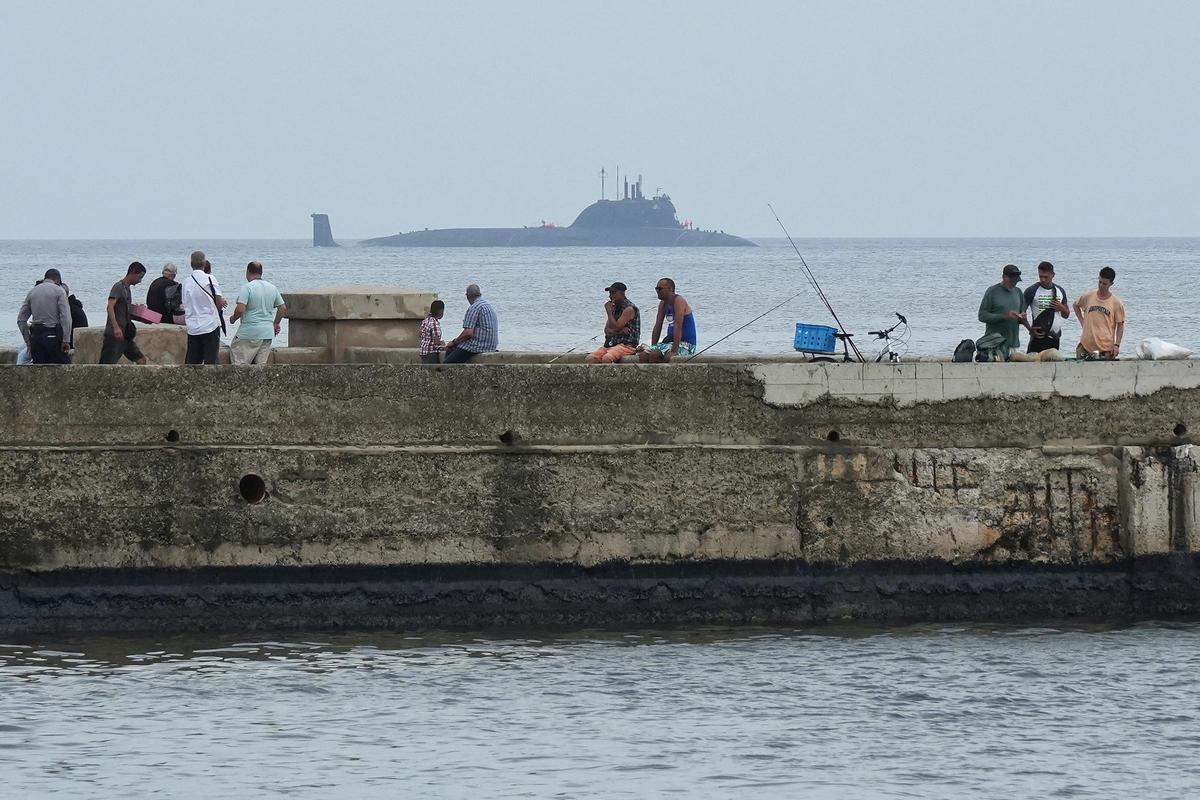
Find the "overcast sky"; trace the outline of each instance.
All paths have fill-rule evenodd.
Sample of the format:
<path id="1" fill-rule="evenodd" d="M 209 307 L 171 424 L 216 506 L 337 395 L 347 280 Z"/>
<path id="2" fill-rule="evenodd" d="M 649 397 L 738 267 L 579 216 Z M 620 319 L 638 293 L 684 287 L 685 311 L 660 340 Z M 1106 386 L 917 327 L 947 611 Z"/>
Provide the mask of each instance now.
<path id="1" fill-rule="evenodd" d="M 749 236 L 778 235 L 768 201 L 799 236 L 1200 235 L 1200 4 L 1180 2 L 563 2 L 114 2 L 5 2 L 0 30 L 0 238 L 305 238 L 313 210 L 330 213 L 337 238 L 352 239 L 426 227 L 566 224 L 600 193 L 599 169 L 644 175 L 647 194 L 661 186 L 696 225 Z"/>

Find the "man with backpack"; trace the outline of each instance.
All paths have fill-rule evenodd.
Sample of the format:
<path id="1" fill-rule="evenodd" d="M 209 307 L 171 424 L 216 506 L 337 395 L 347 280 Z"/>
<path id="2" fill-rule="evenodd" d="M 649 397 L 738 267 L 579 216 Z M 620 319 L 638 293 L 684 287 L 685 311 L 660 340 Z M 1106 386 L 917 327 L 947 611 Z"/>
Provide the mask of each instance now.
<path id="1" fill-rule="evenodd" d="M 148 288 L 146 298 L 146 304 L 149 309 L 161 315 L 161 322 L 169 324 L 174 322 L 174 315 L 182 313 L 181 300 L 181 285 L 176 281 L 177 269 L 173 263 L 168 262 L 163 268 L 161 276 L 155 279 Z"/>
<path id="2" fill-rule="evenodd" d="M 1027 353 L 1038 353 L 1052 349 L 1060 349 L 1062 321 L 1070 317 L 1070 308 L 1065 290 L 1054 282 L 1055 273 L 1054 264 L 1043 260 L 1038 266 L 1038 283 L 1029 286 L 1024 293 L 1024 300 L 1027 311 L 1030 336 L 1027 348 Z"/>

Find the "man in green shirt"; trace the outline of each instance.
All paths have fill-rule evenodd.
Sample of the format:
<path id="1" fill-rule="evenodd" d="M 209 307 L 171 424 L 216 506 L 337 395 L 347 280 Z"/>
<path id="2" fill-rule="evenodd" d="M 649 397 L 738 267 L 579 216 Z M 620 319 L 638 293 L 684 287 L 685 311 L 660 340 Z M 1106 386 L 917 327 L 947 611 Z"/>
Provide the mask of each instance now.
<path id="1" fill-rule="evenodd" d="M 230 319 L 231 323 L 241 320 L 241 324 L 230 345 L 231 363 L 238 365 L 266 365 L 270 354 L 273 337 L 279 333 L 281 321 L 287 310 L 282 297 L 274 285 L 262 279 L 263 269 L 261 262 L 253 261 L 247 265 L 246 277 L 248 281 L 237 296 L 235 311 Z"/>
<path id="2" fill-rule="evenodd" d="M 1019 327 L 1030 326 L 1024 315 L 1025 306 L 1023 293 L 1016 287 L 1021 279 L 1021 272 L 1017 266 L 1010 264 L 1003 268 L 1001 282 L 988 288 L 985 292 L 978 311 L 978 319 L 986 325 L 984 337 L 978 341 L 982 343 L 986 339 L 997 342 L 994 346 L 986 349 L 998 350 L 1007 361 L 1009 352 L 1019 349 Z"/>

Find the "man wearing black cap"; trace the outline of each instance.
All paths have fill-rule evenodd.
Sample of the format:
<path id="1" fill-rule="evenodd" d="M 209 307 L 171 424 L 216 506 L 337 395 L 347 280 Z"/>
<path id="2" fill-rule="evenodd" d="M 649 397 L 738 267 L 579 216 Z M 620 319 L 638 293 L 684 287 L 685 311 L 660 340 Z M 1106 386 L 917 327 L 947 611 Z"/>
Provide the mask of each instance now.
<path id="1" fill-rule="evenodd" d="M 1024 296 L 1017 286 L 1021 279 L 1021 272 L 1017 266 L 1009 264 L 1003 268 L 1001 282 L 988 288 L 984 295 L 978 311 L 978 320 L 986 324 L 985 335 L 976 343 L 979 349 L 999 354 L 1003 360 L 1008 360 L 1009 354 L 1019 349 L 1019 327 L 1030 327 L 1024 315 L 1025 305 Z"/>
<path id="2" fill-rule="evenodd" d="M 640 339 L 640 313 L 637 307 L 626 298 L 627 286 L 621 282 L 615 282 L 604 290 L 609 293 L 609 300 L 605 304 L 606 322 L 604 328 L 604 345 L 586 357 L 586 363 L 615 364 L 623 357 L 634 354 Z"/>
<path id="3" fill-rule="evenodd" d="M 46 271 L 42 280 L 38 282 L 28 294 L 19 311 L 17 324 L 35 364 L 69 364 L 71 360 L 69 354 L 72 329 L 72 319 L 66 290 L 61 286 L 61 276 L 58 270 L 51 268 Z"/>

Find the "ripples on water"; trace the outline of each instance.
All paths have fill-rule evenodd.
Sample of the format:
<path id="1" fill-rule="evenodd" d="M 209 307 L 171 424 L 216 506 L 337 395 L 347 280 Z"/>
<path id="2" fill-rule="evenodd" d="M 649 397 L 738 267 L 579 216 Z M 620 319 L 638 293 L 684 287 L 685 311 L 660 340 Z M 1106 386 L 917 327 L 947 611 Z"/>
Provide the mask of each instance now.
<path id="1" fill-rule="evenodd" d="M 716 352 L 791 352 L 795 322 L 833 324 L 808 284 L 786 240 L 765 240 L 760 248 L 430 248 L 402 249 L 366 247 L 312 248 L 307 241 L 0 241 L 0 290 L 13 320 L 32 282 L 49 267 L 58 267 L 94 322 L 102 321 L 106 294 L 132 259 L 143 261 L 153 279 L 168 259 L 183 268 L 192 249 L 204 248 L 227 295 L 240 287 L 247 260 L 263 260 L 267 278 L 284 290 L 352 283 L 397 286 L 436 291 L 447 303 L 445 330 L 463 318 L 465 285 L 476 281 L 499 310 L 503 349 L 557 351 L 584 344 L 603 329 L 604 287 L 619 279 L 647 317 L 643 336 L 648 340 L 655 310 L 653 287 L 660 276 L 673 276 L 696 312 L 701 347 L 708 345 L 796 293 L 793 301 L 720 344 Z M 911 320 L 910 354 L 950 356 L 959 340 L 983 335 L 976 317 L 981 296 L 1009 261 L 1022 266 L 1027 280 L 1036 280 L 1036 264 L 1044 258 L 1056 263 L 1058 280 L 1073 298 L 1094 287 L 1100 267 L 1111 264 L 1119 274 L 1114 290 L 1128 305 L 1127 355 L 1143 337 L 1160 336 L 1200 351 L 1200 327 L 1195 324 L 1195 276 L 1200 244 L 1198 239 L 803 239 L 796 242 L 846 326 L 870 354 L 878 350 L 866 331 L 890 325 L 897 310 Z M 19 337 L 12 323 L 0 327 L 0 346 L 15 346 Z M 1075 345 L 1080 328 L 1071 320 L 1065 328 L 1065 343 Z M 142 299 L 149 280 L 133 290 Z"/>
<path id="2" fill-rule="evenodd" d="M 248 642 L 214 637 L 44 639 L 0 644 L 0 774 L 7 797 L 147 796 L 440 797 L 803 797 L 833 798 L 1195 797 L 1200 790 L 1200 767 L 1194 758 L 1199 741 L 1200 626 L 1148 624 L 1124 628 L 921 627 L 902 629 L 701 629 L 654 631 L 526 632 L 493 639 L 461 634 L 359 634 Z"/>

